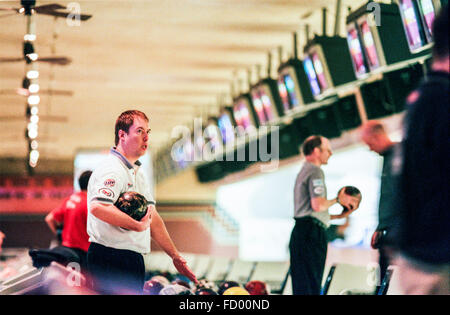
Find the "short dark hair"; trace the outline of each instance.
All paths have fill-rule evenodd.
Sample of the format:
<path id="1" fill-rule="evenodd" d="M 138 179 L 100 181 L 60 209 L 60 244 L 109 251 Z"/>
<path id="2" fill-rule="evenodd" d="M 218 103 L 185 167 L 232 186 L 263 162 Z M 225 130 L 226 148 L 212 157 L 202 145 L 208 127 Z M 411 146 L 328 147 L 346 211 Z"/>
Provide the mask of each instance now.
<path id="1" fill-rule="evenodd" d="M 303 142 L 302 147 L 302 151 L 305 157 L 313 153 L 314 149 L 320 147 L 322 144 L 322 136 L 320 135 L 314 135 L 310 136 Z"/>
<path id="2" fill-rule="evenodd" d="M 129 130 L 129 128 L 133 125 L 135 116 L 136 117 L 140 117 L 147 121 L 148 122 L 149 121 L 146 115 L 142 112 L 138 110 L 129 110 L 120 114 L 116 121 L 115 126 L 115 145 L 117 146 L 119 142 L 119 130 L 123 130 L 124 131 L 128 134 Z"/>
<path id="3" fill-rule="evenodd" d="M 448 4 L 443 6 L 438 14 L 435 19 L 432 27 L 434 43 L 433 50 L 433 58 L 441 59 L 449 56 L 449 36 L 448 32 L 449 24 L 448 18 L 449 20 Z"/>
<path id="4" fill-rule="evenodd" d="M 87 170 L 89 171 L 84 171 L 80 176 L 78 181 L 81 190 L 87 190 L 89 180 L 92 173 L 92 171 L 91 171 Z"/>

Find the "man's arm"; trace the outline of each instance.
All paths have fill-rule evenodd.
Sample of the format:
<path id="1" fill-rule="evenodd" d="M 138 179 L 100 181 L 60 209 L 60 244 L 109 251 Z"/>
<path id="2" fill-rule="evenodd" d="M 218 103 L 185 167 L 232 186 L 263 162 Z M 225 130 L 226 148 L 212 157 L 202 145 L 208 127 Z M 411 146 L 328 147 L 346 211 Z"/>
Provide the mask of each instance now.
<path id="1" fill-rule="evenodd" d="M 178 271 L 182 274 L 186 276 L 195 283 L 199 282 L 198 281 L 195 275 L 189 268 L 184 258 L 181 257 L 172 240 L 163 221 L 161 217 L 156 210 L 154 206 L 150 206 L 152 219 L 151 224 L 151 236 L 154 241 L 172 258 L 174 265 Z"/>
<path id="2" fill-rule="evenodd" d="M 150 206 L 152 219 L 151 226 L 151 236 L 154 241 L 173 259 L 175 257 L 180 256 L 178 251 L 175 246 L 170 236 L 162 219 L 159 214 L 156 210 L 154 206 Z"/>
<path id="3" fill-rule="evenodd" d="M 52 232 L 56 235 L 57 233 L 57 229 L 62 223 L 56 220 L 52 212 L 51 212 L 45 217 L 45 221 Z"/>
<path id="4" fill-rule="evenodd" d="M 92 202 L 90 211 L 92 215 L 103 221 L 112 225 L 124 228 L 130 230 L 140 232 L 146 230 L 150 225 L 150 211 L 147 211 L 147 214 L 139 221 L 135 220 L 128 215 L 121 211 L 112 204 L 105 204 L 98 202 Z"/>
<path id="5" fill-rule="evenodd" d="M 337 203 L 337 198 L 336 198 L 329 200 L 323 197 L 316 197 L 311 199 L 311 206 L 315 212 L 319 212 L 326 211 L 333 205 Z"/>

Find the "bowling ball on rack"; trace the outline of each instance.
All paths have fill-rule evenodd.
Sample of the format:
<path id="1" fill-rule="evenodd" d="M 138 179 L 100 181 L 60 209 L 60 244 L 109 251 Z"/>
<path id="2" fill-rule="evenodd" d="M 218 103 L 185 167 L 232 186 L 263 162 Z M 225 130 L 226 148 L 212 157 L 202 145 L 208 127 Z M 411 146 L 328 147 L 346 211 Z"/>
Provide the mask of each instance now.
<path id="1" fill-rule="evenodd" d="M 239 283 L 238 283 L 234 281 L 225 281 L 221 283 L 218 290 L 219 295 L 223 295 L 224 292 L 230 288 L 235 287 L 240 287 Z"/>
<path id="2" fill-rule="evenodd" d="M 211 289 L 205 288 L 200 288 L 196 290 L 195 291 L 194 295 L 217 295 L 219 294 L 215 291 Z"/>
<path id="3" fill-rule="evenodd" d="M 241 287 L 231 287 L 223 292 L 223 295 L 250 295 L 248 291 L 245 289 Z"/>
<path id="4" fill-rule="evenodd" d="M 166 286 L 160 281 L 156 280 L 149 280 L 144 283 L 143 291 L 145 295 L 159 295 L 160 291 Z"/>
<path id="5" fill-rule="evenodd" d="M 159 295 L 193 295 L 193 293 L 189 289 L 184 286 L 177 284 L 170 284 L 166 286 L 159 292 Z"/>
<path id="6" fill-rule="evenodd" d="M 245 288 L 250 294 L 251 295 L 269 295 L 270 293 L 270 289 L 268 285 L 265 282 L 257 280 L 251 280 L 253 281 L 249 281 L 245 286 Z"/>

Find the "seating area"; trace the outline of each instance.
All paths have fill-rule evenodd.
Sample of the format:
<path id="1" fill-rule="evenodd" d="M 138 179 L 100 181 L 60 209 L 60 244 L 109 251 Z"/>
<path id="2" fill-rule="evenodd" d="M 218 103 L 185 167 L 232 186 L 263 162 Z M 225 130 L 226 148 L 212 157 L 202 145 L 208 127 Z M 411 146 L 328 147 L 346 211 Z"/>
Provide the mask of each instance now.
<path id="1" fill-rule="evenodd" d="M 218 286 L 227 281 L 233 281 L 244 287 L 249 281 L 260 281 L 265 283 L 270 290 L 270 295 L 293 295 L 289 261 L 247 261 L 236 258 L 190 253 L 181 253 L 199 280 L 203 279 L 208 282 Z M 73 275 L 76 270 L 69 270 L 62 264 L 54 262 L 47 267 L 34 267 L 27 249 L 5 249 L 1 256 L 0 263 L 0 295 L 21 294 L 39 294 L 44 286 L 47 291 L 50 276 L 52 285 L 50 290 L 68 290 L 69 294 L 91 294 L 90 290 L 61 287 L 53 278 L 59 279 L 68 274 Z M 372 265 L 362 266 L 341 263 L 326 266 L 322 284 L 322 295 L 396 295 L 401 294 L 397 266 L 390 266 L 386 275 L 385 279 L 381 279 L 381 285 L 377 287 L 378 281 L 377 275 L 378 271 L 377 266 Z M 157 275 L 161 275 L 172 281 L 181 278 L 168 255 L 160 251 L 154 251 L 144 257 L 146 269 L 146 281 Z M 84 278 L 80 277 L 84 283 Z"/>
<path id="2" fill-rule="evenodd" d="M 270 294 L 285 295 L 293 295 L 289 261 L 246 261 L 235 258 L 212 256 L 202 254 L 182 253 L 191 268 L 199 279 L 205 279 L 218 285 L 225 281 L 235 281 L 243 286 L 250 281 L 257 280 L 266 283 L 270 289 Z M 387 279 L 381 279 L 381 289 L 377 292 L 378 276 L 379 271 L 376 265 L 363 266 L 340 263 L 326 266 L 322 283 L 322 295 L 370 295 L 401 294 L 398 288 L 398 273 L 394 272 L 395 266 L 390 267 Z M 147 269 L 148 278 L 154 275 L 165 275 L 173 278 L 177 273 L 168 256 L 162 252 L 152 252 L 148 258 L 150 262 Z"/>

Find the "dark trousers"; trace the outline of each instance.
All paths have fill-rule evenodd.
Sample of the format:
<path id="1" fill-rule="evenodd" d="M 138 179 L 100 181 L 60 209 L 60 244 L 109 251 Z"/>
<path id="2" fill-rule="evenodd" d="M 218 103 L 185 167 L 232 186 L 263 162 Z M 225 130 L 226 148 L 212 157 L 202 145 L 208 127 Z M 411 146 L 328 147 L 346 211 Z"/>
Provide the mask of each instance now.
<path id="1" fill-rule="evenodd" d="M 321 285 L 325 264 L 328 244 L 326 234 L 326 230 L 317 223 L 310 217 L 306 217 L 297 219 L 291 235 L 289 246 L 290 252 L 290 261 L 293 295 L 320 295 L 321 291 Z"/>
<path id="2" fill-rule="evenodd" d="M 143 258 L 141 254 L 133 251 L 111 248 L 95 243 L 91 243 L 87 255 L 87 263 L 90 275 L 92 277 L 93 289 L 100 294 L 142 294 L 143 287 L 145 280 L 145 268 Z"/>

